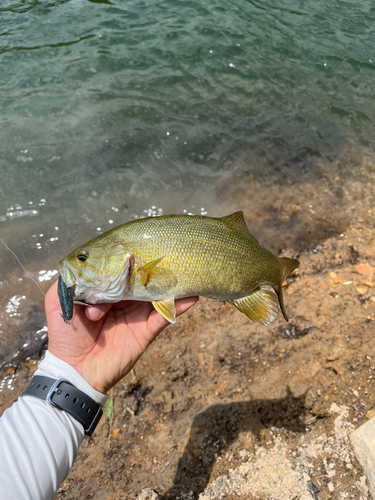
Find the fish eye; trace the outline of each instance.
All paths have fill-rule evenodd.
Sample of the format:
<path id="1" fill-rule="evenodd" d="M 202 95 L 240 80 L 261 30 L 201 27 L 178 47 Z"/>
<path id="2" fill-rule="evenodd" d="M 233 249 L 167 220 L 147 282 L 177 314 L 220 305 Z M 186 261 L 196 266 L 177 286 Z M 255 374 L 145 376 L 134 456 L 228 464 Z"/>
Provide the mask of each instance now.
<path id="1" fill-rule="evenodd" d="M 82 262 L 85 262 L 87 259 L 89 255 L 88 251 L 84 249 L 80 249 L 77 255 L 77 259 Z"/>

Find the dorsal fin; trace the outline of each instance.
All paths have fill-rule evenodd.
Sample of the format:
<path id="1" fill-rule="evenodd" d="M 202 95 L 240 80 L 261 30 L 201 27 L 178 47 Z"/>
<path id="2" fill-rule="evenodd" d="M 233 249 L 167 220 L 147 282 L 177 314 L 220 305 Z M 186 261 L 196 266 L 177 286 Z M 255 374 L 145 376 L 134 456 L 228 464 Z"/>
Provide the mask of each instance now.
<path id="1" fill-rule="evenodd" d="M 245 221 L 244 216 L 242 211 L 238 211 L 236 212 L 231 214 L 227 216 L 224 216 L 220 219 L 236 223 L 242 225 L 247 229 L 247 226 Z"/>

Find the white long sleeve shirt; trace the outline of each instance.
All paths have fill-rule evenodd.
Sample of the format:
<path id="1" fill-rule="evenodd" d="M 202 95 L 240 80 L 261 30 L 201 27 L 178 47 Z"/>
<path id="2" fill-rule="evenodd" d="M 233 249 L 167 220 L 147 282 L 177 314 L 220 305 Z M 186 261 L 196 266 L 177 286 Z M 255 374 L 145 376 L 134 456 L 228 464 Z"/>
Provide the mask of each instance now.
<path id="1" fill-rule="evenodd" d="M 0 500 L 52 500 L 58 488 L 69 472 L 77 456 L 79 447 L 85 436 L 83 426 L 71 416 L 65 412 L 53 407 L 45 401 L 31 396 L 25 396 L 19 398 L 10 408 L 6 410 L 0 420 Z M 66 379 L 103 407 L 108 397 L 93 389 L 80 375 L 74 368 L 47 351 L 35 374 L 49 377 L 55 379 Z"/>

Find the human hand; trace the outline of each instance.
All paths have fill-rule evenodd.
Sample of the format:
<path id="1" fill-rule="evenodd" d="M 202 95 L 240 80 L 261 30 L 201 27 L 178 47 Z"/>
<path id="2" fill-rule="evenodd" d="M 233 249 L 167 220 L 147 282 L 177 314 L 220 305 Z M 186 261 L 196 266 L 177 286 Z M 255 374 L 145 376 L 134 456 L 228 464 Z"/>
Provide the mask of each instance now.
<path id="1" fill-rule="evenodd" d="M 73 317 L 69 325 L 65 324 L 61 316 L 61 310 L 57 292 L 57 282 L 48 289 L 45 299 L 45 307 L 47 319 L 49 343 L 48 350 L 54 355 L 73 366 L 93 388 L 104 394 L 127 374 L 154 339 L 169 323 L 155 310 L 150 302 L 138 301 L 123 301 L 113 304 L 99 304 L 86 307 L 75 303 Z M 176 315 L 178 316 L 185 312 L 198 301 L 198 297 L 191 297 L 175 301 Z"/>

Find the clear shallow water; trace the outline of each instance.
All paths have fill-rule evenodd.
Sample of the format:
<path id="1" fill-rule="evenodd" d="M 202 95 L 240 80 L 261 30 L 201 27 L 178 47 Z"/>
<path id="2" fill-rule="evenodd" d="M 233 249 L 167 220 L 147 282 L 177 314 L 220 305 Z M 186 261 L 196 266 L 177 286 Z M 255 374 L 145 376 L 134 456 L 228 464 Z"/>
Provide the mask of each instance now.
<path id="1" fill-rule="evenodd" d="M 213 1 L 206 5 L 194 1 L 126 2 L 119 0 L 22 1 L 2 0 L 0 7 L 0 146 L 0 235 L 38 279 L 56 270 L 56 262 L 77 244 L 112 226 L 146 214 L 181 212 L 223 214 L 220 195 L 232 181 L 249 173 L 261 180 L 279 183 L 308 176 L 319 181 L 319 161 L 334 161 L 348 145 L 372 153 L 374 146 L 375 104 L 373 94 L 375 70 L 374 36 L 375 10 L 371 1 L 281 1 L 277 2 Z M 15 291 L 18 264 L 8 252 L 0 247 L 1 323 L 11 321 L 5 310 Z M 340 166 L 343 175 L 355 175 L 356 163 Z M 28 292 L 41 307 L 36 286 Z"/>

